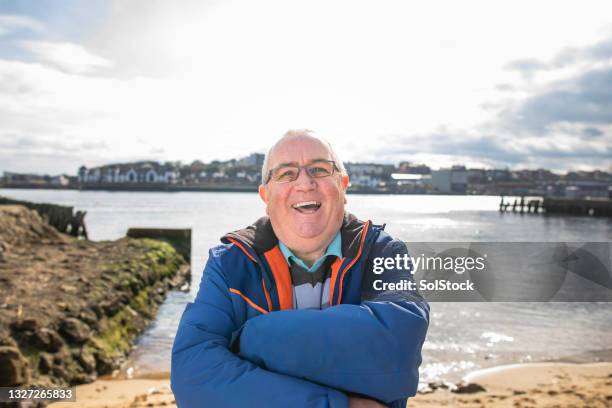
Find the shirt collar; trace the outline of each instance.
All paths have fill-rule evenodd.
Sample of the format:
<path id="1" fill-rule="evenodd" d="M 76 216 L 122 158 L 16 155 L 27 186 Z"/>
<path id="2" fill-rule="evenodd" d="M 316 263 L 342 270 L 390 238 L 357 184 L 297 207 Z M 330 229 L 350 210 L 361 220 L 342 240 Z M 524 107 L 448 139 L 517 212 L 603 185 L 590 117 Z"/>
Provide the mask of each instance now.
<path id="1" fill-rule="evenodd" d="M 325 253 L 315 262 L 313 264 L 310 268 L 299 258 L 283 243 L 279 239 L 279 247 L 284 256 L 287 263 L 291 266 L 291 261 L 297 264 L 302 268 L 308 272 L 315 272 L 321 265 L 325 260 L 327 256 L 335 256 L 339 258 L 343 257 L 342 256 L 341 249 L 341 235 L 339 230 L 334 238 L 327 248 Z"/>

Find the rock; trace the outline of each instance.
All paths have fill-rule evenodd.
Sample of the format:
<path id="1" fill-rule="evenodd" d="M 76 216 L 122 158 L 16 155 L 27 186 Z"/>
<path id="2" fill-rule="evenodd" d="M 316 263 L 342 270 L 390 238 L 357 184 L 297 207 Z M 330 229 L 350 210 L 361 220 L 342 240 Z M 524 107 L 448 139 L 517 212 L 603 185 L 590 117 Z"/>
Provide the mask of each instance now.
<path id="1" fill-rule="evenodd" d="M 20 346 L 32 349 L 42 349 L 43 351 L 56 352 L 62 347 L 64 343 L 60 336 L 53 330 L 43 327 L 41 323 L 33 319 L 25 319 L 27 320 L 13 322 L 10 326 L 14 336 L 17 340 Z"/>
<path id="2" fill-rule="evenodd" d="M 94 357 L 96 362 L 96 371 L 101 375 L 111 373 L 114 367 L 113 360 L 106 355 L 102 350 L 98 350 L 94 353 Z"/>
<path id="3" fill-rule="evenodd" d="M 165 298 L 164 295 L 161 294 L 156 291 L 149 296 L 158 304 L 164 303 L 163 302 Z"/>
<path id="4" fill-rule="evenodd" d="M 32 332 L 36 330 L 39 326 L 37 320 L 33 319 L 24 319 L 22 320 L 18 320 L 11 323 L 11 329 L 15 332 L 32 331 Z"/>
<path id="5" fill-rule="evenodd" d="M 78 354 L 77 359 L 80 364 L 87 373 L 91 373 L 95 372 L 96 366 L 96 360 L 92 354 L 86 349 L 82 349 L 80 353 Z"/>
<path id="6" fill-rule="evenodd" d="M 454 384 L 449 382 L 443 381 L 434 381 L 436 382 L 431 382 L 427 385 L 431 390 L 442 389 L 447 389 L 451 391 L 453 391 L 457 389 L 457 385 Z"/>
<path id="7" fill-rule="evenodd" d="M 17 347 L 17 344 L 13 338 L 7 335 L 0 337 L 0 346 L 6 346 L 13 347 Z"/>
<path id="8" fill-rule="evenodd" d="M 99 319 L 103 317 L 104 315 L 104 311 L 101 306 L 102 305 L 96 304 L 95 305 L 91 305 L 90 308 Z"/>
<path id="9" fill-rule="evenodd" d="M 130 287 L 133 294 L 136 295 L 140 292 L 140 290 L 144 288 L 144 284 L 140 281 L 138 279 L 132 278 L 130 281 Z"/>
<path id="10" fill-rule="evenodd" d="M 78 373 L 76 374 L 75 374 L 71 380 L 71 385 L 75 385 L 91 383 L 95 381 L 97 377 L 94 375 L 90 375 Z"/>
<path id="11" fill-rule="evenodd" d="M 53 375 L 66 381 L 70 382 L 71 377 L 67 370 L 62 366 L 55 365 L 57 366 L 53 366 L 52 371 L 51 371 Z"/>
<path id="12" fill-rule="evenodd" d="M 113 316 L 121 310 L 122 306 L 120 300 L 116 297 L 113 298 L 107 301 L 102 302 L 100 305 L 105 315 L 110 317 Z"/>
<path id="13" fill-rule="evenodd" d="M 88 308 L 85 308 L 79 313 L 78 318 L 87 324 L 90 328 L 94 329 L 98 329 L 99 321 L 98 317 L 94 311 Z"/>
<path id="14" fill-rule="evenodd" d="M 451 390 L 451 392 L 461 394 L 468 394 L 487 391 L 486 390 L 486 389 L 480 385 L 476 383 L 464 383 L 457 385 L 457 389 Z"/>
<path id="15" fill-rule="evenodd" d="M 52 353 L 59 351 L 63 347 L 64 343 L 58 333 L 53 330 L 45 328 L 41 328 L 34 333 L 31 337 L 32 345 L 36 347 Z"/>
<path id="16" fill-rule="evenodd" d="M 49 354 L 45 353 L 41 353 L 39 361 L 39 371 L 43 374 L 47 374 L 51 371 L 53 364 L 53 359 Z"/>
<path id="17" fill-rule="evenodd" d="M 29 383 L 30 378 L 29 377 L 28 364 L 26 360 L 22 355 L 18 349 L 14 347 L 2 346 L 0 349 L 0 386 L 20 386 Z"/>
<path id="18" fill-rule="evenodd" d="M 88 340 L 91 335 L 91 331 L 89 327 L 83 322 L 75 318 L 67 318 L 61 321 L 59 329 L 61 334 L 70 342 L 77 344 L 82 344 Z"/>

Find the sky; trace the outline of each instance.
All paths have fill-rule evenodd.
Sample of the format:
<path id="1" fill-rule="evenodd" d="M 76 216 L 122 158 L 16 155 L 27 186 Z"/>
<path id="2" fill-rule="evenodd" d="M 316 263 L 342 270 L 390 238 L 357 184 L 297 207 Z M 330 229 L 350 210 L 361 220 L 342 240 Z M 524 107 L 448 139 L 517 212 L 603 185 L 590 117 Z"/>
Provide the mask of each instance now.
<path id="1" fill-rule="evenodd" d="M 411 1 L 174 0 L 87 0 L 0 0 L 0 171 L 58 174 L 76 174 L 78 167 L 139 160 L 184 161 L 228 160 L 267 150 L 286 130 L 308 128 L 330 141 L 343 160 L 388 163 L 408 161 L 438 168 L 457 164 L 485 168 L 547 168 L 558 172 L 599 169 L 612 172 L 612 1 Z"/>

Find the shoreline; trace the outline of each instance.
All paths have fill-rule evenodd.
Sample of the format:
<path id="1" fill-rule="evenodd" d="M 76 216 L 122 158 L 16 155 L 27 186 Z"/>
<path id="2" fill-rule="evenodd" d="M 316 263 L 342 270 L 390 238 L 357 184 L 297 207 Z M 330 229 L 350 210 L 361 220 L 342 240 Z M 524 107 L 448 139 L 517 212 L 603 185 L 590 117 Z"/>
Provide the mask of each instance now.
<path id="1" fill-rule="evenodd" d="M 467 374 L 464 378 L 479 386 L 461 386 L 453 391 L 441 384 L 438 388 L 419 393 L 409 400 L 409 407 L 437 407 L 442 406 L 455 407 L 493 406 L 500 407 L 531 407 L 576 406 L 605 407 L 612 403 L 612 362 L 580 363 L 546 362 L 503 365 L 474 371 Z M 131 379 L 100 379 L 90 384 L 77 386 L 77 399 L 80 407 L 89 408 L 166 407 L 176 406 L 170 387 L 168 372 L 162 372 Z M 71 408 L 73 403 L 54 403 L 49 407 L 58 408 Z"/>
<path id="2" fill-rule="evenodd" d="M 165 186 L 98 186 L 94 187 L 90 186 L 85 187 L 73 186 L 36 186 L 14 185 L 0 185 L 0 189 L 37 190 L 60 190 L 83 191 L 127 192 L 165 192 L 169 193 L 182 192 L 242 192 L 257 193 L 257 186 L 175 186 L 171 185 Z M 512 194 L 490 193 L 469 194 L 471 193 L 448 193 L 404 192 L 390 191 L 368 190 L 356 190 L 349 188 L 347 194 L 380 195 L 421 195 L 444 196 L 470 196 L 519 197 L 522 195 Z M 543 194 L 527 193 L 522 196 L 529 197 L 541 197 Z"/>
<path id="3" fill-rule="evenodd" d="M 109 373 L 118 367 L 132 349 L 136 339 L 156 317 L 156 312 L 170 290 L 182 288 L 190 282 L 190 265 L 181 253 L 183 249 L 172 235 L 158 239 L 125 237 L 110 241 L 91 241 L 77 238 L 60 232 L 36 211 L 20 205 L 0 205 L 0 290 L 4 295 L 0 303 L 0 372 L 3 386 L 62 386 L 92 382 L 99 376 Z M 155 236 L 155 230 L 145 231 L 141 236 Z"/>

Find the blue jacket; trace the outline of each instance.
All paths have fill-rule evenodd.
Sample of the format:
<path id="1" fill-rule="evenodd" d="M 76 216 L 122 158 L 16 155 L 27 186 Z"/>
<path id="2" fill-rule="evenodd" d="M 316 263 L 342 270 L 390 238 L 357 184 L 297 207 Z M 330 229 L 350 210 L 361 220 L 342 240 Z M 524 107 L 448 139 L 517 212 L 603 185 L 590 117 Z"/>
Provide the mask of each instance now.
<path id="1" fill-rule="evenodd" d="M 348 406 L 348 393 L 375 399 L 394 408 L 405 407 L 407 397 L 414 395 L 417 389 L 421 350 L 428 326 L 429 307 L 416 292 L 378 292 L 373 289 L 373 281 L 396 282 L 413 277 L 406 269 L 393 269 L 377 275 L 372 272 L 372 260 L 377 257 L 393 257 L 407 253 L 405 244 L 390 237 L 381 227 L 346 214 L 342 226 L 342 258 L 332 264 L 330 291 L 330 307 L 323 310 L 292 310 L 292 290 L 288 266 L 282 254 L 268 218 L 264 217 L 246 229 L 228 234 L 221 239 L 224 244 L 211 249 L 196 299 L 187 305 L 179 325 L 172 352 L 171 385 L 178 406 L 182 408 L 207 407 L 279 407 L 344 408 Z"/>

